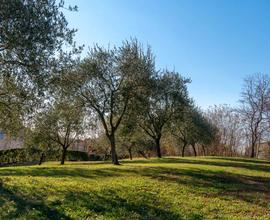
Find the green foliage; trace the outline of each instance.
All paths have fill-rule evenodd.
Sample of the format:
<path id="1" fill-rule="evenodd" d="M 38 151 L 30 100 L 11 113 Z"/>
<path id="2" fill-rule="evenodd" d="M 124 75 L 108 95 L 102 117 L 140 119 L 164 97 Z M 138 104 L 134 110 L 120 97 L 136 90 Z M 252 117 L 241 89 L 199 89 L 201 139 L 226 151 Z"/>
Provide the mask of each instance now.
<path id="1" fill-rule="evenodd" d="M 192 105 L 190 105 L 185 107 L 179 116 L 181 117 L 176 117 L 170 127 L 170 131 L 182 148 L 182 156 L 184 156 L 184 152 L 186 147 L 190 145 L 193 147 L 194 152 L 196 157 L 196 152 L 195 145 L 201 145 L 205 154 L 205 147 L 207 147 L 213 143 L 215 139 L 216 135 L 216 129 L 213 124 L 209 122 L 200 109 Z"/>
<path id="2" fill-rule="evenodd" d="M 116 149 L 116 145 L 115 134 L 119 126 L 129 111 L 133 108 L 138 98 L 144 90 L 153 72 L 154 64 L 151 50 L 144 51 L 142 47 L 137 40 L 132 39 L 132 40 L 123 42 L 122 46 L 106 49 L 97 45 L 96 45 L 90 50 L 88 55 L 74 70 L 61 74 L 59 78 L 64 88 L 71 91 L 81 99 L 82 103 L 89 109 L 98 120 L 103 128 L 104 132 L 110 143 L 112 160 L 114 164 L 118 164 L 118 159 Z"/>
<path id="3" fill-rule="evenodd" d="M 116 167 L 107 163 L 94 162 L 88 163 L 68 163 L 64 166 L 60 166 L 54 163 L 48 163 L 41 166 L 23 167 L 8 167 L 0 168 L 1 183 L 0 188 L 0 219 L 7 219 L 128 219 L 175 219 L 179 220 L 216 219 L 230 219 L 234 220 L 241 219 L 270 219 L 270 205 L 268 196 L 270 185 L 270 165 L 268 161 L 231 158 L 191 158 L 169 158 L 145 160 L 121 161 L 123 165 Z"/>
<path id="4" fill-rule="evenodd" d="M 0 47 L 0 61 L 1 69 L 9 68 L 10 74 L 15 75 L 22 81 L 30 80 L 32 82 L 38 82 L 39 85 L 44 83 L 40 74 L 42 70 L 42 76 L 50 72 L 52 67 L 58 66 L 60 61 L 55 55 L 56 52 L 63 56 L 62 45 L 73 46 L 73 37 L 76 30 L 68 28 L 68 24 L 61 9 L 65 6 L 62 0 L 59 5 L 55 0 L 45 0 L 41 1 L 37 0 L 30 1 L 16 0 L 1 0 L 0 17 L 1 24 Z"/>
<path id="5" fill-rule="evenodd" d="M 37 163 L 39 161 L 42 151 L 41 153 L 40 149 L 34 148 L 24 148 L 20 149 L 16 149 L 2 150 L 0 152 L 0 164 L 2 165 L 22 163 L 29 163 L 29 164 L 33 163 Z M 50 151 L 46 152 L 46 160 L 49 161 L 54 161 L 59 159 L 59 150 L 53 150 L 55 151 Z"/>
<path id="6" fill-rule="evenodd" d="M 48 151 L 51 147 L 60 147 L 62 150 L 62 155 L 61 164 L 63 164 L 65 160 L 67 149 L 78 140 L 83 133 L 85 126 L 83 126 L 84 119 L 85 115 L 84 116 L 83 106 L 76 100 L 71 98 L 67 96 L 63 97 L 58 95 L 53 103 L 50 104 L 48 108 L 44 111 L 37 115 L 36 122 L 36 127 L 30 131 L 30 135 L 28 135 L 31 144 L 37 146 L 44 152 Z"/>
<path id="7" fill-rule="evenodd" d="M 59 71 L 68 65 L 72 63 L 72 57 L 80 51 L 75 46 L 73 39 L 76 30 L 68 28 L 68 24 L 62 11 L 64 7 L 64 2 L 57 3 L 57 0 L 35 0 L 31 1 L 15 0 L 1 0 L 0 15 L 0 112 L 1 116 L 0 123 L 1 130 L 8 130 L 14 133 L 21 129 L 22 120 L 28 116 L 32 116 L 33 109 L 40 107 L 39 104 L 43 103 L 48 90 L 48 82 L 50 82 L 52 72 Z M 65 45 L 66 52 L 61 48 Z M 77 9 L 71 7 L 70 10 Z"/>
<path id="8" fill-rule="evenodd" d="M 26 150 L 24 149 L 9 149 L 11 150 L 6 150 L 0 151 L 0 164 L 2 165 L 7 164 L 11 164 L 20 162 L 24 162 L 28 161 L 28 155 Z"/>
<path id="9" fill-rule="evenodd" d="M 2 0 L 0 12 L 0 113 L 5 120 L 0 120 L 0 128 L 15 133 L 21 130 L 26 130 L 24 137 L 26 145 L 30 149 L 40 151 L 42 155 L 47 154 L 60 146 L 62 150 L 61 164 L 63 164 L 66 156 L 67 150 L 75 141 L 85 136 L 86 123 L 98 129 L 102 127 L 109 144 L 109 153 L 107 145 L 96 144 L 103 152 L 105 160 L 110 153 L 113 164 L 119 164 L 116 150 L 122 150 L 121 156 L 125 156 L 126 150 L 132 158 L 132 151 L 145 157 L 156 147 L 158 157 L 161 157 L 160 139 L 182 112 L 190 103 L 187 85 L 190 81 L 174 71 L 164 70 L 160 71 L 156 70 L 154 56 L 149 45 L 146 49 L 135 39 L 131 39 L 122 43 L 122 45 L 106 48 L 95 45 L 90 49 L 87 57 L 82 60 L 76 58 L 82 48 L 77 48 L 73 39 L 76 30 L 70 29 L 62 10 L 77 10 L 77 7 L 65 7 L 64 1 L 48 0 L 37 1 L 8 0 Z M 208 143 L 211 139 L 211 133 L 209 127 L 202 119 L 201 114 L 193 116 L 193 126 L 189 126 L 189 143 Z M 122 131 L 117 135 L 120 126 Z"/>
<path id="10" fill-rule="evenodd" d="M 180 74 L 176 72 L 171 72 L 166 70 L 161 73 L 157 73 L 156 75 L 152 80 L 152 84 L 150 89 L 150 93 L 145 99 L 145 106 L 144 110 L 140 112 L 140 120 L 139 125 L 148 136 L 153 139 L 155 143 L 158 157 L 161 157 L 161 153 L 160 140 L 166 128 L 168 128 L 174 120 L 183 110 L 190 102 L 188 94 L 187 85 L 191 80 L 183 78 Z"/>
<path id="11" fill-rule="evenodd" d="M 0 151 L 0 165 L 14 165 L 22 163 L 29 164 L 34 163 L 38 163 L 43 152 L 41 149 L 37 148 L 33 148 L 27 147 L 29 148 L 18 149 L 14 149 L 4 150 Z M 89 159 L 88 154 L 85 152 L 73 151 L 68 151 L 66 156 L 66 160 L 71 161 L 88 161 Z M 56 149 L 51 149 L 45 152 L 44 159 L 46 161 L 55 161 L 60 160 L 61 156 L 61 149 L 59 148 L 54 148 Z"/>

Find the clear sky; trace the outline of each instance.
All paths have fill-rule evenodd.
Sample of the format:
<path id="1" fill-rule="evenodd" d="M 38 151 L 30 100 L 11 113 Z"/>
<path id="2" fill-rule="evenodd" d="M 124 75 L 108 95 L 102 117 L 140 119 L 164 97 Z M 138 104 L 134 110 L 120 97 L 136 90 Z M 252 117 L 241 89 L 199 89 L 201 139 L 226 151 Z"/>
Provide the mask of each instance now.
<path id="1" fill-rule="evenodd" d="M 78 12 L 64 12 L 71 27 L 77 28 L 76 41 L 80 44 L 85 44 L 85 50 L 83 57 L 87 53 L 87 48 L 95 43 L 105 46 L 119 44 L 124 40 L 134 36 L 143 43 L 151 45 L 156 58 L 157 68 L 165 68 L 174 69 L 183 75 L 191 78 L 192 82 L 189 86 L 190 94 L 203 109 L 210 105 L 226 103 L 232 105 L 236 105 L 239 99 L 244 77 L 249 74 L 260 72 L 270 75 L 270 1 L 256 0 L 66 0 L 67 4 L 78 6 Z"/>

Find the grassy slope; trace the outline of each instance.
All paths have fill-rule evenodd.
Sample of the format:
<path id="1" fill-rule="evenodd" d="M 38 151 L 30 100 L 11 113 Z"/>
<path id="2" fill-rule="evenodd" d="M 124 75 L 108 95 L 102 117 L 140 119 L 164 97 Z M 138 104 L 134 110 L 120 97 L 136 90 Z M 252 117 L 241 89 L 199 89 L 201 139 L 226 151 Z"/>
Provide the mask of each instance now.
<path id="1" fill-rule="evenodd" d="M 156 159 L 148 160 L 122 161 L 122 166 L 114 166 L 102 163 L 68 163 L 64 166 L 48 163 L 41 166 L 0 168 L 0 219 L 11 219 L 15 218 L 24 219 L 270 219 L 270 162 L 264 161 L 229 158 L 165 158 L 160 160 Z"/>

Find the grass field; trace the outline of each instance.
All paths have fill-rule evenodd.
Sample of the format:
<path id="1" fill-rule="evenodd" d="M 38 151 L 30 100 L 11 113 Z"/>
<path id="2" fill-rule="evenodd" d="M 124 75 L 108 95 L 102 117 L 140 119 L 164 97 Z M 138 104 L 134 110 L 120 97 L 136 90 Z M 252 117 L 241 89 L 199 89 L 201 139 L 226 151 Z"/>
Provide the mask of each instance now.
<path id="1" fill-rule="evenodd" d="M 145 160 L 123 161 L 121 166 L 113 166 L 108 163 L 88 162 L 74 162 L 61 166 L 55 163 L 47 163 L 41 166 L 0 167 L 0 219 L 129 219 L 216 219 L 270 219 L 270 162 L 258 160 L 254 160 L 230 158 L 191 158 L 169 158 Z"/>

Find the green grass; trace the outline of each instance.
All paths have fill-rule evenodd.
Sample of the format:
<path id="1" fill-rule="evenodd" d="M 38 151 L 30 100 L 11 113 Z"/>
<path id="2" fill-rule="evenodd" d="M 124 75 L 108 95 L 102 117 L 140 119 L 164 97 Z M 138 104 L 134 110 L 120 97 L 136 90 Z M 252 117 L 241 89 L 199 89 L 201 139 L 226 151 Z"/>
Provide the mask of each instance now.
<path id="1" fill-rule="evenodd" d="M 121 166 L 114 166 L 107 163 L 90 162 L 84 163 L 71 163 L 61 166 L 56 163 L 47 163 L 41 166 L 0 167 L 0 219 L 129 219 L 197 219 L 270 219 L 270 162 L 259 160 L 254 160 L 230 158 L 199 158 L 169 158 L 145 160 L 123 161 Z"/>

